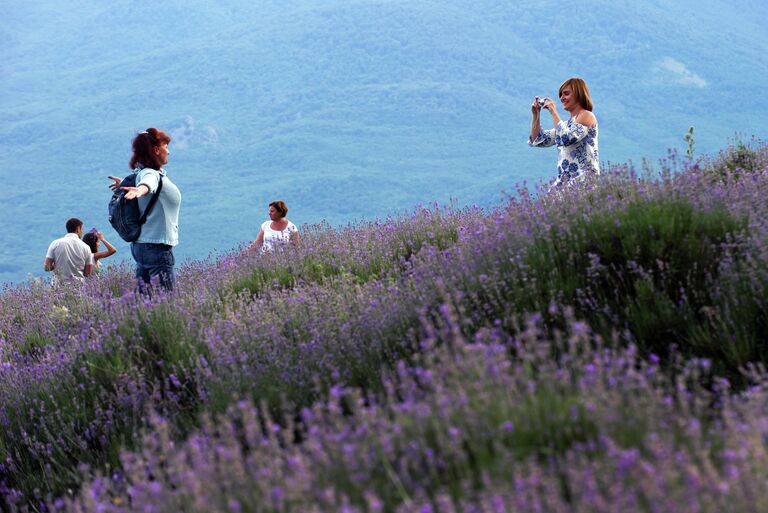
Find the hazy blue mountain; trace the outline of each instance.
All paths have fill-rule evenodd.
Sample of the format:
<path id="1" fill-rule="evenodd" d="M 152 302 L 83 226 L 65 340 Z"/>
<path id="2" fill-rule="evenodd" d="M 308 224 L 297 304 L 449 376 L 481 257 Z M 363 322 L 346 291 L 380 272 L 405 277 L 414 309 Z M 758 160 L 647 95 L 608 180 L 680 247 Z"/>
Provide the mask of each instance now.
<path id="1" fill-rule="evenodd" d="M 31 272 L 39 276 L 48 242 L 63 234 L 66 219 L 74 215 L 103 230 L 125 259 L 130 250 L 107 225 L 107 174 L 127 174 L 131 137 L 151 125 L 172 133 L 170 173 L 183 195 L 178 256 L 200 258 L 254 238 L 271 199 L 284 199 L 290 207 L 289 218 L 299 224 L 328 221 L 333 225 L 395 213 L 429 202 L 494 205 L 519 182 L 538 183 L 555 174 L 555 151 L 528 148 L 531 98 L 536 94 L 554 96 L 562 80 L 578 74 L 590 84 L 599 123 L 602 160 L 614 162 L 663 157 L 668 148 L 684 149 L 682 137 L 690 124 L 696 127 L 696 152 L 715 152 L 738 133 L 764 137 L 768 106 L 759 99 L 768 78 L 767 33 L 762 25 L 768 14 L 765 1 L 584 1 L 576 3 L 486 0 L 473 1 L 429 0 L 166 1 L 120 0 L 90 2 L 30 0 L 4 3 L 0 32 L 0 208 L 5 214 L 0 251 L 0 281 L 21 281 Z"/>

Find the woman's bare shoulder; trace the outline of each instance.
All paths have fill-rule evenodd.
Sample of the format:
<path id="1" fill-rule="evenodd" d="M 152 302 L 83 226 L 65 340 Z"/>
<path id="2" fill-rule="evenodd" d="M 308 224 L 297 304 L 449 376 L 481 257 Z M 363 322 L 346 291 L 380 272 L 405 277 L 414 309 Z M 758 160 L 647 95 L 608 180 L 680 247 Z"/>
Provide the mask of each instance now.
<path id="1" fill-rule="evenodd" d="M 584 110 L 578 114 L 576 121 L 580 124 L 585 126 L 592 127 L 597 124 L 597 120 L 594 114 L 590 111 Z"/>

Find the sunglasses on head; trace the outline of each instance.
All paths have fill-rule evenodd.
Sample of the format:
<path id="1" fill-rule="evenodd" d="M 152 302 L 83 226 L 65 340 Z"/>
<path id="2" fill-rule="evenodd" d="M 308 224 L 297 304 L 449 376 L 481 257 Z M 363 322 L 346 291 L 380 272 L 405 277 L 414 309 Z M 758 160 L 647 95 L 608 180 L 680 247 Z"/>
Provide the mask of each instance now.
<path id="1" fill-rule="evenodd" d="M 153 130 L 153 128 L 149 128 L 144 131 L 140 132 L 140 134 L 145 134 L 149 136 L 150 141 L 155 141 L 157 137 L 156 135 L 150 132 L 150 130 Z"/>

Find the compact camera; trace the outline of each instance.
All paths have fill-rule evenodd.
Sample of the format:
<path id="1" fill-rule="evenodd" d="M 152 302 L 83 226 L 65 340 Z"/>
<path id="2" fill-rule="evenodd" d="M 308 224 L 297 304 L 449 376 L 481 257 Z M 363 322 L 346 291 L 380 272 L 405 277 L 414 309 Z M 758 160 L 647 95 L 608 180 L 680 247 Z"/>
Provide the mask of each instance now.
<path id="1" fill-rule="evenodd" d="M 545 104 L 548 99 L 549 101 L 549 98 L 545 97 L 540 97 L 537 99 L 537 103 L 539 107 L 543 107 Z"/>

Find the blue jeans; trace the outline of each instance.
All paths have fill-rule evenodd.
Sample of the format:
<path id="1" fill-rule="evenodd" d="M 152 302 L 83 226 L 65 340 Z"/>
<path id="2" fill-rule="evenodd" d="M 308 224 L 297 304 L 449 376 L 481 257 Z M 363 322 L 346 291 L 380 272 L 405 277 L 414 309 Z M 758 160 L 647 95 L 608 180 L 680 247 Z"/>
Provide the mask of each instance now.
<path id="1" fill-rule="evenodd" d="M 149 284 L 153 277 L 157 276 L 159 284 L 167 290 L 172 290 L 175 283 L 175 277 L 174 270 L 175 258 L 172 251 L 172 246 L 163 244 L 149 243 L 131 243 L 131 249 L 132 255 L 136 263 L 136 278 L 145 284 Z"/>

